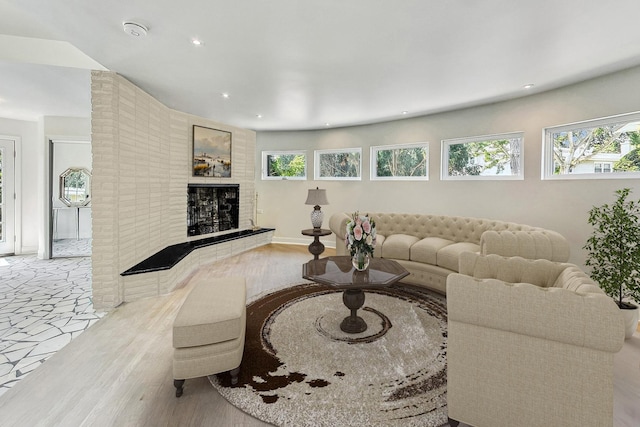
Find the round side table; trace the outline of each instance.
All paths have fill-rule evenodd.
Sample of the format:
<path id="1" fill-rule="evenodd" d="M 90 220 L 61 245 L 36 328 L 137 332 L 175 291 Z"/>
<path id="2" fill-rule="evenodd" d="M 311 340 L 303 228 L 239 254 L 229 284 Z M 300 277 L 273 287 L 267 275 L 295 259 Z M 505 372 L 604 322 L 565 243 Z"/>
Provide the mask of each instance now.
<path id="1" fill-rule="evenodd" d="M 314 260 L 319 260 L 319 255 L 323 253 L 325 248 L 324 244 L 320 241 L 320 237 L 325 236 L 332 234 L 331 230 L 318 228 L 314 228 L 312 229 L 308 229 L 302 230 L 302 234 L 306 236 L 310 236 L 315 237 L 313 241 L 308 247 L 309 252 L 314 255 Z"/>

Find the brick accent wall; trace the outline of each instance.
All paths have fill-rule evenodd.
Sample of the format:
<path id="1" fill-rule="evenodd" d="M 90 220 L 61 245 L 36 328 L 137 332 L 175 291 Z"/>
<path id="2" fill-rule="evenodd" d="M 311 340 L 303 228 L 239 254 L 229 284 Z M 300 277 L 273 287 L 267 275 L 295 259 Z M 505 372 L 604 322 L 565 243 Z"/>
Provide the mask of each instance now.
<path id="1" fill-rule="evenodd" d="M 251 228 L 255 185 L 255 132 L 238 128 L 170 109 L 115 72 L 93 71 L 91 79 L 92 107 L 92 150 L 93 160 L 92 183 L 93 249 L 93 302 L 96 309 L 107 310 L 127 301 L 169 292 L 198 265 L 238 253 L 228 248 L 209 249 L 206 256 L 200 253 L 192 255 L 169 271 L 122 277 L 121 273 L 164 247 L 189 240 L 186 227 L 187 184 L 191 182 L 240 184 L 240 204 L 239 221 L 240 229 Z M 192 177 L 192 128 L 193 124 L 232 132 L 232 178 L 212 178 Z M 247 250 L 258 245 L 268 243 L 269 235 L 235 245 L 238 251 Z"/>

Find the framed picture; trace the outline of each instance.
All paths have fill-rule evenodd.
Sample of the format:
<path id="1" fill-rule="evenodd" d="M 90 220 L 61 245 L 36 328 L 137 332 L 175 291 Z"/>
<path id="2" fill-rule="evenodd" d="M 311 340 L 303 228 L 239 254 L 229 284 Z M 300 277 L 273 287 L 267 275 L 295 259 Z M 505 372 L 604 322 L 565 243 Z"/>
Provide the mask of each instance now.
<path id="1" fill-rule="evenodd" d="M 214 129 L 193 125 L 193 176 L 227 178 L 231 178 L 231 158 L 232 136 L 231 132 Z"/>

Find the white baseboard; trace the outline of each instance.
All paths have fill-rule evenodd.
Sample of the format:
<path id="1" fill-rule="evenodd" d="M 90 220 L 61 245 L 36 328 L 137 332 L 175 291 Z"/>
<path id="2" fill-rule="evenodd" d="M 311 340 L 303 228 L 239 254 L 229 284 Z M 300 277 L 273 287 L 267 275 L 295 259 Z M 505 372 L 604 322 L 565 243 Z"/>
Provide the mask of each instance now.
<path id="1" fill-rule="evenodd" d="M 18 255 L 38 254 L 38 246 L 22 246 L 20 249 L 16 248 L 15 254 Z"/>

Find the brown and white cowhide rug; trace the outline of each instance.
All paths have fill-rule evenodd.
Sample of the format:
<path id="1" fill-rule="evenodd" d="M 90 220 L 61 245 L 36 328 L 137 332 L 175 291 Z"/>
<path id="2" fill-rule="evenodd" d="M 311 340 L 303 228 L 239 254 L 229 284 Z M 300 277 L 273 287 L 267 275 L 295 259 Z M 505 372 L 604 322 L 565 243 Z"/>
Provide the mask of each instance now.
<path id="1" fill-rule="evenodd" d="M 444 298 L 418 288 L 398 284 L 387 288 L 366 291 L 365 304 L 357 313 L 368 323 L 368 330 L 359 334 L 346 334 L 339 329 L 340 321 L 350 313 L 342 301 L 342 292 L 327 286 L 312 283 L 294 286 L 265 295 L 248 304 L 246 343 L 237 386 L 231 386 L 228 373 L 210 377 L 212 384 L 231 404 L 261 420 L 280 426 L 440 426 L 447 424 L 446 394 L 446 303 Z"/>

